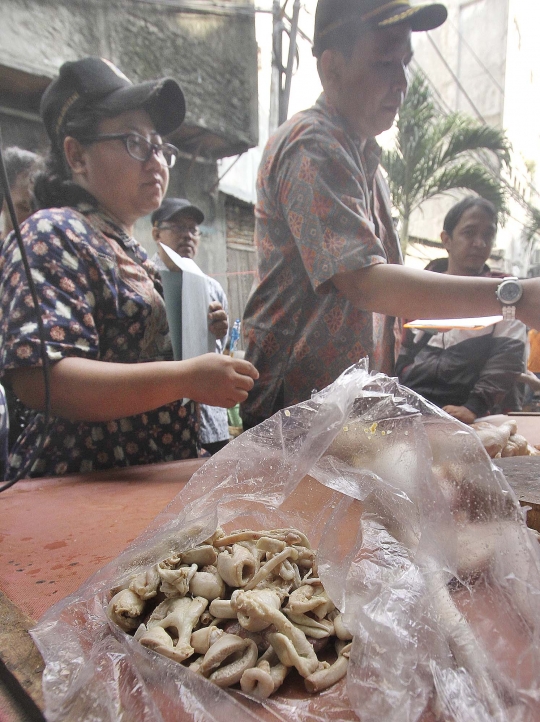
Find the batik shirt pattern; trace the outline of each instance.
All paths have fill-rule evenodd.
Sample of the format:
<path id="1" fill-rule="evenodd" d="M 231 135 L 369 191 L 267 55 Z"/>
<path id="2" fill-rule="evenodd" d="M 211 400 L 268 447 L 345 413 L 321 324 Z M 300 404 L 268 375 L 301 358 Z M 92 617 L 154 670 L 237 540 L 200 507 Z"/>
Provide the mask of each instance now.
<path id="1" fill-rule="evenodd" d="M 269 140 L 263 155 L 258 175 L 255 237 L 258 261 L 256 284 L 245 310 L 243 328 L 247 343 L 246 358 L 256 366 L 260 375 L 242 408 L 245 415 L 267 418 L 282 387 L 285 406 L 300 402 L 335 380 L 340 373 L 363 357 L 368 356 L 371 369 L 392 374 L 399 334 L 394 318 L 363 311 L 352 305 L 336 288 L 330 279 L 337 274 L 383 263 L 402 263 L 401 252 L 392 219 L 389 191 L 379 167 L 380 150 L 374 140 L 368 141 L 364 149 L 323 95 L 311 109 L 298 114 L 282 125 Z"/>
<path id="2" fill-rule="evenodd" d="M 67 357 L 78 357 L 114 363 L 135 363 L 172 359 L 172 352 L 160 282 L 143 248 L 106 217 L 90 207 L 81 205 L 76 208 L 47 209 L 34 214 L 22 226 L 23 237 L 40 303 L 45 332 L 47 356 L 51 364 Z M 179 401 L 142 414 L 103 423 L 74 421 L 54 416 L 41 456 L 32 469 L 32 476 L 47 476 L 195 457 L 198 453 L 196 404 L 189 402 L 184 406 Z M 0 262 L 0 371 L 3 377 L 7 369 L 42 366 L 35 311 L 14 234 L 6 240 Z M 43 433 L 44 414 L 30 410 L 28 424 L 10 452 L 8 478 L 12 478 L 28 459 Z"/>

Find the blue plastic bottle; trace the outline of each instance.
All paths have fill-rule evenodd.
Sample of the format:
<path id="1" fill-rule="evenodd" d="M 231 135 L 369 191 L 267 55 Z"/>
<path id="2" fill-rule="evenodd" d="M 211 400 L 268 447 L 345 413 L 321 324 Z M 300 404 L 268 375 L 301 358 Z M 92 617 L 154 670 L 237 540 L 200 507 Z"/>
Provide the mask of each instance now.
<path id="1" fill-rule="evenodd" d="M 230 344 L 230 356 L 233 357 L 240 337 L 241 322 L 238 318 L 234 323 L 231 331 Z"/>

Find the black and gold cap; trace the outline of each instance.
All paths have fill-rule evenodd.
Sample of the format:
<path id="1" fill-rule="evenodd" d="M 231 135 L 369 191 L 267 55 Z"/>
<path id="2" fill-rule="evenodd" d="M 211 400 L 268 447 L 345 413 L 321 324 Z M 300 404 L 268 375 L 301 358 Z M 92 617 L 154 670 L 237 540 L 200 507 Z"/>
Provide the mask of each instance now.
<path id="1" fill-rule="evenodd" d="M 447 18 L 447 8 L 441 3 L 421 4 L 413 4 L 407 0 L 319 0 L 316 8 L 313 53 L 318 58 L 326 48 L 326 40 L 334 31 L 352 22 L 358 22 L 373 27 L 383 28 L 407 22 L 415 32 L 431 30 L 443 24 Z"/>

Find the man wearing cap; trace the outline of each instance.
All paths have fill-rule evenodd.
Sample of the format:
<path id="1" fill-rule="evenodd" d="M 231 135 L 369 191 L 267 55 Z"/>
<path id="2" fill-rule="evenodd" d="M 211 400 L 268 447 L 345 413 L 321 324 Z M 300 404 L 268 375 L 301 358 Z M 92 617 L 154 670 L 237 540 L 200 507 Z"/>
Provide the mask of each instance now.
<path id="1" fill-rule="evenodd" d="M 328 385 L 346 368 L 367 354 L 371 368 L 392 374 L 395 342 L 393 315 L 386 316 L 359 306 L 337 286 L 338 276 L 384 263 L 401 264 L 400 247 L 392 220 L 389 190 L 379 168 L 380 149 L 373 138 L 391 126 L 407 89 L 407 67 L 412 57 L 411 30 L 432 29 L 446 20 L 446 8 L 437 4 L 414 9 L 406 2 L 384 2 L 380 0 L 318 0 L 313 51 L 324 91 L 315 106 L 284 123 L 269 141 L 260 165 L 256 214 L 256 242 L 258 246 L 258 286 L 249 300 L 243 320 L 248 342 L 245 356 L 256 363 L 261 377 L 242 408 L 247 427 L 272 414 L 277 409 L 309 398 L 312 391 Z"/>
<path id="2" fill-rule="evenodd" d="M 246 307 L 243 326 L 247 344 L 246 357 L 256 365 L 260 375 L 242 408 L 245 428 L 253 426 L 284 407 L 304 400 L 334 380 L 350 365 L 367 356 L 372 370 L 393 374 L 399 327 L 398 318 L 449 318 L 498 314 L 505 303 L 524 322 L 537 315 L 540 287 L 535 281 L 515 281 L 510 294 L 502 294 L 497 279 L 446 276 L 404 267 L 392 219 L 389 189 L 379 166 L 380 149 L 373 138 L 391 127 L 407 91 L 412 32 L 435 28 L 446 20 L 446 8 L 439 4 L 413 6 L 408 0 L 318 0 L 313 51 L 324 91 L 315 105 L 286 121 L 268 141 L 258 175 L 255 236 L 258 255 L 257 281 Z"/>
<path id="3" fill-rule="evenodd" d="M 169 271 L 176 272 L 180 270 L 164 250 L 161 244 L 165 244 L 183 257 L 193 259 L 197 252 L 200 239 L 199 227 L 204 221 L 204 213 L 187 199 L 177 198 L 165 198 L 159 208 L 151 216 L 153 237 L 158 247 L 158 252 L 151 258 L 160 272 Z M 227 410 L 223 408 L 200 404 L 201 415 L 199 436 L 202 446 L 212 455 L 228 443 L 229 438 Z M 205 276 L 211 300 L 208 316 L 209 321 L 208 328 L 216 338 L 216 353 L 223 353 L 223 344 L 228 328 L 228 305 L 226 295 L 221 285 L 210 276 Z"/>

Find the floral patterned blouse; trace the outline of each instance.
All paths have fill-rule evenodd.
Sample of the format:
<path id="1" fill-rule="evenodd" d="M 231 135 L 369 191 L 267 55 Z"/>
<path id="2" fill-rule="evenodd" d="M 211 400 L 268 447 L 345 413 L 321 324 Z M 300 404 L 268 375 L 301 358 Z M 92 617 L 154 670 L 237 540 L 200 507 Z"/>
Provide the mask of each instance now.
<path id="1" fill-rule="evenodd" d="M 38 211 L 23 224 L 22 233 L 40 303 L 46 338 L 47 355 L 51 363 L 73 356 L 106 362 L 133 363 L 172 359 L 172 353 L 159 277 L 141 246 L 105 216 L 87 204 L 80 204 L 75 208 L 67 207 Z M 71 421 L 60 417 L 52 417 L 43 451 L 27 476 L 51 476 L 194 457 L 198 454 L 198 425 L 196 404 L 190 401 L 183 406 L 181 400 L 146 413 L 106 422 Z M 0 375 L 9 369 L 41 366 L 40 344 L 35 312 L 16 240 L 13 234 L 5 241 L 0 262 Z M 26 409 L 27 423 L 11 450 L 6 478 L 13 478 L 30 457 L 44 430 L 44 413 Z"/>

